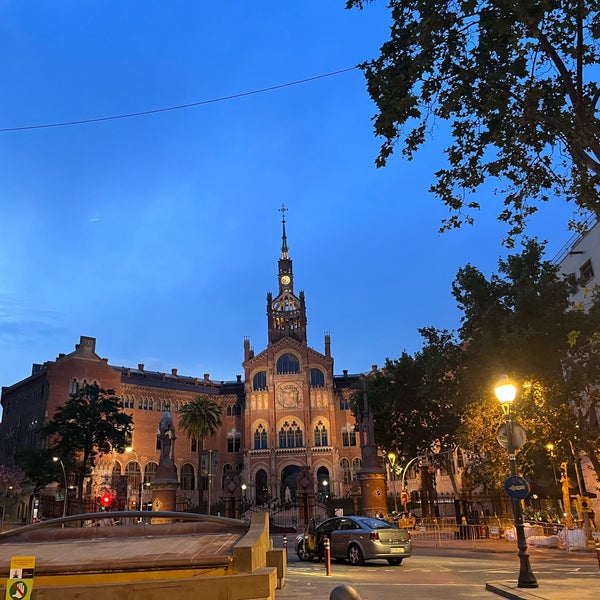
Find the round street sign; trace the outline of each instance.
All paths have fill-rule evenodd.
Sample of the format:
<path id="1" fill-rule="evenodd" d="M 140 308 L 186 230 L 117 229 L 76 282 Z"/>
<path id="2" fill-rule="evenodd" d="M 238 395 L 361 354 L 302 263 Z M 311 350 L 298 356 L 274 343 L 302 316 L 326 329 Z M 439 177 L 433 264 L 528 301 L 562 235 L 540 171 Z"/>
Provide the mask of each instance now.
<path id="1" fill-rule="evenodd" d="M 522 447 L 526 443 L 527 439 L 525 431 L 518 422 L 514 421 L 512 423 L 512 448 L 516 450 Z M 502 423 L 497 432 L 497 439 L 500 445 L 506 449 L 508 449 L 508 442 L 507 425 Z"/>
<path id="2" fill-rule="evenodd" d="M 527 481 L 523 478 L 518 476 L 509 476 L 505 481 L 504 487 L 506 494 L 510 497 L 514 499 L 520 500 L 526 498 L 530 491 L 529 485 Z"/>

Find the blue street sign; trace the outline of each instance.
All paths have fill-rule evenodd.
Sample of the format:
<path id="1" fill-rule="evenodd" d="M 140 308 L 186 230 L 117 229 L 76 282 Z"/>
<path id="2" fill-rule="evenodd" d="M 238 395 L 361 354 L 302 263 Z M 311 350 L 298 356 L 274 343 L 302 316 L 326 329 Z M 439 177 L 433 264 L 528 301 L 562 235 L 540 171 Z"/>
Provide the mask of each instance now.
<path id="1" fill-rule="evenodd" d="M 504 488 L 507 495 L 512 498 L 517 500 L 523 499 L 527 497 L 530 491 L 529 485 L 527 481 L 523 478 L 518 476 L 509 476 L 505 481 Z"/>

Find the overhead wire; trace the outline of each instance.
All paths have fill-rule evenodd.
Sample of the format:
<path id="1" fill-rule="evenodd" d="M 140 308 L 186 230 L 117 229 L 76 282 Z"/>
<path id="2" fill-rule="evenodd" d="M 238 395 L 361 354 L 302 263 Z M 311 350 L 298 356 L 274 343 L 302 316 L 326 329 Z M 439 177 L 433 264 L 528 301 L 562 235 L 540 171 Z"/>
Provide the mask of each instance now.
<path id="1" fill-rule="evenodd" d="M 325 78 L 335 76 L 340 74 L 358 69 L 356 66 L 346 68 L 294 81 L 249 91 L 196 102 L 122 114 L 61 122 L 4 128 L 0 128 L 0 133 L 61 127 L 71 126 L 115 120 L 131 118 L 171 111 L 187 109 L 204 105 L 226 101 L 276 90 L 298 85 Z"/>

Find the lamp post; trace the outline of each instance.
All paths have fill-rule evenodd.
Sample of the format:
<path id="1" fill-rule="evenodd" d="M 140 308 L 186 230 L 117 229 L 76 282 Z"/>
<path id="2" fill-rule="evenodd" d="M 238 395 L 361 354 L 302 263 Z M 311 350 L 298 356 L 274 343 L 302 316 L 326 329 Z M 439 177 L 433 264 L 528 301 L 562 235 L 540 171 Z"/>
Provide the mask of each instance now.
<path id="1" fill-rule="evenodd" d="M 396 480 L 396 474 L 397 462 L 396 464 L 397 457 L 393 452 L 389 452 L 387 455 L 388 462 L 390 466 L 392 477 L 392 493 L 394 501 L 394 512 L 397 513 L 398 511 L 398 504 Z"/>
<path id="2" fill-rule="evenodd" d="M 140 480 L 138 483 L 136 480 L 137 486 L 137 495 L 138 499 L 137 504 L 137 510 L 142 510 L 141 504 L 142 502 L 143 477 L 142 472 L 141 465 L 138 454 L 133 447 L 129 446 L 124 449 L 128 453 L 133 453 L 135 457 L 137 466 L 140 474 Z M 128 498 L 128 507 L 129 505 L 129 496 Z"/>
<path id="3" fill-rule="evenodd" d="M 63 509 L 63 517 L 65 517 L 67 513 L 68 490 L 68 486 L 66 472 L 63 461 L 58 457 L 53 457 L 53 462 L 59 462 L 61 466 L 63 474 L 64 480 L 64 486 Z"/>
<path id="4" fill-rule="evenodd" d="M 520 567 L 518 579 L 518 588 L 537 588 L 538 584 L 530 565 L 524 528 L 522 503 L 521 505 L 521 499 L 511 497 L 516 534 Z M 495 388 L 495 393 L 502 406 L 503 412 L 505 417 L 507 445 L 506 446 L 509 456 L 509 460 L 510 474 L 511 478 L 517 477 L 516 463 L 515 444 L 513 436 L 513 422 L 511 412 L 511 407 L 516 395 L 517 389 L 505 375 L 498 383 Z"/>
<path id="5" fill-rule="evenodd" d="M 419 457 L 415 457 L 406 464 L 402 470 L 401 475 L 402 490 L 403 496 L 406 501 L 407 502 L 403 502 L 404 510 L 406 513 L 408 502 L 408 493 L 406 487 L 406 474 L 410 465 L 419 459 Z"/>

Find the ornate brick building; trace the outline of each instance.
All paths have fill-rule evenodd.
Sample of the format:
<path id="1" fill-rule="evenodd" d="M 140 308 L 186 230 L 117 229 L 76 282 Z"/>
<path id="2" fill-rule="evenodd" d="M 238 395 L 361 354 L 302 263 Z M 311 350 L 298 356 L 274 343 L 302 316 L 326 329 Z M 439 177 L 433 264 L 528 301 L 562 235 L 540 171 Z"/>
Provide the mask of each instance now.
<path id="1" fill-rule="evenodd" d="M 160 451 L 157 439 L 157 427 L 163 412 L 171 411 L 176 426 L 175 461 L 179 481 L 178 508 L 197 506 L 200 497 L 195 483 L 199 463 L 196 443 L 178 429 L 178 409 L 197 395 L 206 394 L 222 407 L 223 424 L 216 436 L 205 441 L 201 478 L 214 503 L 221 499 L 232 474 L 242 483 L 246 500 L 259 504 L 295 499 L 297 491 L 297 478 L 302 468 L 303 481 L 311 481 L 315 495 L 346 497 L 361 465 L 359 441 L 347 401 L 358 383 L 358 375 L 334 376 L 329 333 L 325 334 L 323 354 L 308 346 L 306 306 L 303 292 L 295 293 L 292 261 L 289 257 L 284 217 L 282 221 L 282 244 L 278 267 L 278 294 L 267 294 L 268 345 L 256 355 L 248 339 L 244 340 L 244 376 L 225 382 L 213 382 L 208 374 L 199 377 L 179 375 L 176 368 L 167 373 L 146 371 L 142 363 L 135 368 L 114 366 L 96 353 L 96 338 L 82 336 L 74 351 L 42 364 L 34 364 L 31 376 L 2 390 L 3 417 L 0 426 L 0 460 L 10 463 L 18 446 L 40 446 L 43 442 L 36 433 L 40 425 L 52 418 L 54 411 L 85 383 L 97 383 L 101 388 L 114 390 L 123 401 L 124 409 L 134 417 L 132 452 L 101 456 L 87 486 L 87 495 L 93 498 L 109 487 L 117 492 L 119 507 L 132 507 L 151 499 L 147 487 L 156 472 Z"/>

